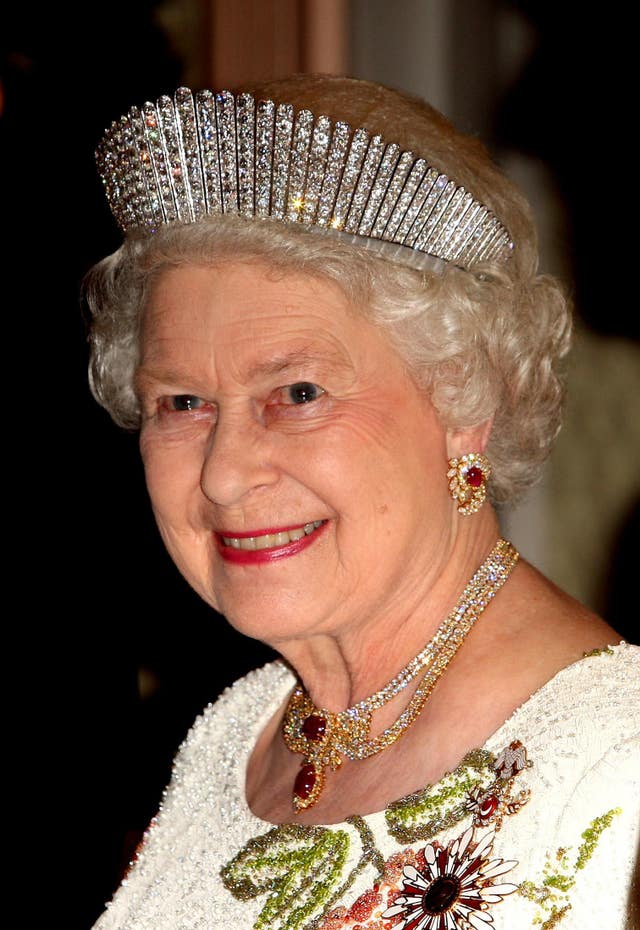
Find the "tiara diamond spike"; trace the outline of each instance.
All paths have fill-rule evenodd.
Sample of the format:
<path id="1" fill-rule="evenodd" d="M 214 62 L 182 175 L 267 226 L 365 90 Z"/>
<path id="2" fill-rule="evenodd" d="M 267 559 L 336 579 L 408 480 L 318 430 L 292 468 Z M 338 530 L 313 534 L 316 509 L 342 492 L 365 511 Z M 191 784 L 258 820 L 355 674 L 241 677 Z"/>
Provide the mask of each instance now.
<path id="1" fill-rule="evenodd" d="M 431 179 L 431 183 L 425 196 L 424 201 L 410 229 L 406 235 L 405 244 L 418 249 L 417 243 L 422 230 L 427 222 L 435 207 L 448 181 L 446 175 L 440 174 L 437 171 L 429 172 Z"/>
<path id="2" fill-rule="evenodd" d="M 514 249 L 508 231 L 488 208 L 427 160 L 366 130 L 303 109 L 296 112 L 291 104 L 259 99 L 248 93 L 193 91 L 181 86 L 174 95 L 133 108 L 106 131 L 95 156 L 112 212 L 122 230 L 153 234 L 162 224 L 198 222 L 208 215 L 226 214 L 296 223 L 342 237 L 351 244 L 366 247 L 389 260 L 440 274 L 448 261 L 466 269 L 482 261 L 507 262 Z"/>
<path id="3" fill-rule="evenodd" d="M 316 122 L 312 133 L 307 177 L 303 196 L 302 221 L 308 225 L 315 222 L 321 194 L 323 181 L 326 172 L 328 152 L 331 139 L 331 122 L 326 116 L 320 116 Z"/>
<path id="4" fill-rule="evenodd" d="M 256 121 L 255 140 L 256 146 L 255 159 L 255 210 L 257 216 L 265 217 L 270 215 L 272 174 L 275 122 L 275 105 L 273 101 L 258 101 L 256 108 Z"/>
<path id="5" fill-rule="evenodd" d="M 135 107 L 130 110 L 129 117 L 134 133 L 134 137 L 140 169 L 138 178 L 141 206 L 145 219 L 144 224 L 150 231 L 154 231 L 163 221 L 163 213 L 158 194 L 157 176 L 155 170 L 145 131 L 144 119 L 139 109 Z"/>
<path id="6" fill-rule="evenodd" d="M 394 240 L 408 246 L 415 240 L 415 234 L 411 239 L 410 232 L 416 224 L 416 220 L 426 209 L 425 204 L 428 197 L 438 176 L 438 171 L 433 168 L 428 168 L 423 175 L 421 179 L 417 190 L 412 200 L 402 218 L 394 235 Z"/>
<path id="7" fill-rule="evenodd" d="M 222 213 L 237 213 L 239 208 L 238 199 L 237 137 L 236 132 L 236 123 L 235 102 L 232 94 L 226 90 L 215 95 L 215 106 L 220 155 L 220 166 L 222 201 Z"/>
<path id="8" fill-rule="evenodd" d="M 165 96 L 159 99 L 157 106 L 161 136 L 164 141 L 164 148 L 167 165 L 167 175 L 175 209 L 177 219 L 184 222 L 190 222 L 194 219 L 187 191 L 188 180 L 186 163 L 184 159 L 184 152 L 179 133 L 179 124 L 171 98 Z"/>
<path id="9" fill-rule="evenodd" d="M 191 217 L 194 222 L 200 219 L 204 212 L 204 195 L 202 171 L 198 141 L 194 103 L 192 95 L 182 87 L 176 92 L 174 101 L 180 140 L 182 148 L 185 173 L 185 183 Z"/>
<path id="10" fill-rule="evenodd" d="M 418 159 L 412 165 L 400 196 L 397 200 L 386 224 L 383 236 L 386 240 L 393 241 L 403 220 L 409 209 L 427 169 L 425 159 Z"/>
<path id="11" fill-rule="evenodd" d="M 474 202 L 475 215 L 471 218 L 466 235 L 463 235 L 459 243 L 459 250 L 454 258 L 461 263 L 464 255 L 469 251 L 471 243 L 474 243 L 478 233 L 489 214 L 487 208 Z"/>
<path id="12" fill-rule="evenodd" d="M 400 157 L 400 147 L 393 142 L 386 146 L 377 172 L 372 185 L 360 225 L 357 231 L 360 236 L 372 236 L 373 227 L 382 202 L 390 183 L 392 176 Z"/>
<path id="13" fill-rule="evenodd" d="M 294 124 L 290 155 L 289 182 L 287 198 L 287 218 L 291 221 L 297 221 L 300 217 L 304 204 L 305 185 L 312 137 L 313 115 L 309 110 L 300 110 L 297 115 Z"/>
<path id="14" fill-rule="evenodd" d="M 463 255 L 467 262 L 472 263 L 478 260 L 478 256 L 487 254 L 490 251 L 493 240 L 494 231 L 497 223 L 497 219 L 488 213 L 484 220 L 478 225 L 474 231 L 473 237 L 468 241 L 466 249 Z"/>
<path id="15" fill-rule="evenodd" d="M 371 234 L 375 238 L 391 239 L 385 233 L 389 219 L 399 199 L 414 161 L 413 152 L 403 152 L 399 158 L 378 212 Z"/>
<path id="16" fill-rule="evenodd" d="M 349 233 L 357 233 L 372 189 L 373 184 L 385 151 L 385 146 L 381 136 L 377 135 L 370 138 L 361 172 L 356 186 L 344 229 Z"/>
<path id="17" fill-rule="evenodd" d="M 473 201 L 472 195 L 468 193 L 464 197 L 464 202 L 457 225 L 454 222 L 447 248 L 450 261 L 455 261 L 459 253 L 462 243 L 465 237 L 474 227 L 474 221 L 479 222 L 476 218 L 480 210 L 479 205 Z"/>
<path id="18" fill-rule="evenodd" d="M 334 128 L 323 179 L 316 222 L 318 226 L 325 227 L 330 223 L 332 228 L 338 229 L 342 226 L 340 220 L 336 215 L 335 209 L 339 195 L 343 190 L 342 181 L 349 150 L 349 141 L 351 133 L 350 126 L 343 122 L 337 122 Z"/>
<path id="19" fill-rule="evenodd" d="M 359 129 L 354 133 L 346 155 L 340 185 L 333 208 L 333 216 L 331 222 L 332 229 L 342 230 L 345 226 L 362 166 L 367 152 L 370 137 L 368 132 L 364 129 Z M 339 126 L 345 126 L 341 133 L 348 135 L 349 127 L 345 124 L 339 124 L 336 128 L 336 135 Z M 323 190 L 322 200 L 324 204 L 329 205 L 328 191 L 326 198 Z M 322 205 L 319 214 L 319 220 L 325 219 L 324 208 Z M 336 175 L 339 168 L 336 164 Z"/>
<path id="20" fill-rule="evenodd" d="M 431 252 L 440 231 L 443 220 L 446 216 L 447 208 L 454 195 L 456 188 L 455 183 L 443 175 L 438 179 L 440 192 L 415 242 L 415 248 L 421 251 Z"/>
<path id="21" fill-rule="evenodd" d="M 289 174 L 289 163 L 293 130 L 294 109 L 290 104 L 282 104 L 277 107 L 276 116 L 276 127 L 274 149 L 271 216 L 281 220 L 285 219 L 285 212 L 287 185 Z"/>
<path id="22" fill-rule="evenodd" d="M 143 110 L 143 121 L 145 136 L 156 177 L 159 207 L 162 212 L 163 222 L 172 222 L 178 218 L 173 197 L 173 193 L 169 177 L 170 171 L 165 152 L 165 143 L 156 106 L 151 103 L 145 103 Z"/>
<path id="23" fill-rule="evenodd" d="M 127 189 L 127 194 L 125 198 L 126 219 L 132 218 L 136 223 L 144 223 L 145 215 L 141 203 L 144 199 L 137 196 L 141 186 L 140 170 L 135 151 L 134 131 L 130 121 L 121 121 L 120 137 L 122 141 L 122 157 L 119 162 L 120 184 L 131 174 L 133 182 Z"/>
<path id="24" fill-rule="evenodd" d="M 204 181 L 205 202 L 204 206 L 206 213 L 212 215 L 222 213 L 222 197 L 220 171 L 220 160 L 214 96 L 210 91 L 204 91 L 197 94 L 195 103 L 196 115 Z"/>
<path id="25" fill-rule="evenodd" d="M 465 206 L 469 204 L 465 202 L 466 192 L 464 188 L 458 188 L 454 193 L 441 218 L 436 231 L 432 247 L 437 250 L 442 250 L 445 254 L 448 253 L 448 243 L 455 229 L 464 213 Z"/>
<path id="26" fill-rule="evenodd" d="M 255 184 L 255 167 L 254 163 L 255 143 L 255 100 L 250 94 L 241 94 L 237 100 L 237 137 L 238 159 L 237 163 L 238 179 L 238 201 L 240 214 L 248 218 L 254 216 L 255 206 L 254 200 Z"/>

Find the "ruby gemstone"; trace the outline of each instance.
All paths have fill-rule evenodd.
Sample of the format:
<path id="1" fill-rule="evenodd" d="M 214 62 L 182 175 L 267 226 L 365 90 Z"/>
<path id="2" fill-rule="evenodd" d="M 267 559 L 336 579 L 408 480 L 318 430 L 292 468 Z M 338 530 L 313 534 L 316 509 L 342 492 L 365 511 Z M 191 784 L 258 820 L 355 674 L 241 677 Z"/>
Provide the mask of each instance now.
<path id="1" fill-rule="evenodd" d="M 469 486 L 476 488 L 480 487 L 484 479 L 484 475 L 481 469 L 474 466 L 474 467 L 469 468 L 466 474 L 466 481 Z"/>
<path id="2" fill-rule="evenodd" d="M 498 806 L 498 798 L 492 794 L 485 797 L 480 805 L 479 810 L 480 817 L 484 820 L 488 819 L 495 811 Z"/>
<path id="3" fill-rule="evenodd" d="M 422 905 L 427 914 L 434 916 L 445 913 L 450 910 L 452 906 L 459 898 L 461 889 L 461 884 L 459 879 L 452 875 L 441 875 L 435 879 L 424 894 L 422 901 Z"/>
<path id="4" fill-rule="evenodd" d="M 316 714 L 312 714 L 305 719 L 301 728 L 302 734 L 308 739 L 312 741 L 321 741 L 326 731 L 327 722 L 325 718 Z"/>
<path id="5" fill-rule="evenodd" d="M 303 800 L 308 799 L 312 792 L 317 778 L 314 766 L 311 764 L 304 764 L 301 767 L 295 779 L 293 791 L 296 796 Z"/>

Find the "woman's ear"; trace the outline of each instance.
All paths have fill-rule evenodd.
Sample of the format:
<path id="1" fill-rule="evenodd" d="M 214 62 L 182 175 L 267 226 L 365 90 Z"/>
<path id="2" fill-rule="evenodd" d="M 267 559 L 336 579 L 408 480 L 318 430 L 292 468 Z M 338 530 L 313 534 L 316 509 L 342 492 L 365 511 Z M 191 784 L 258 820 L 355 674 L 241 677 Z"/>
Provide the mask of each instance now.
<path id="1" fill-rule="evenodd" d="M 446 436 L 447 454 L 449 458 L 458 458 L 470 453 L 485 453 L 491 433 L 494 416 L 473 427 L 455 430 L 448 430 Z"/>

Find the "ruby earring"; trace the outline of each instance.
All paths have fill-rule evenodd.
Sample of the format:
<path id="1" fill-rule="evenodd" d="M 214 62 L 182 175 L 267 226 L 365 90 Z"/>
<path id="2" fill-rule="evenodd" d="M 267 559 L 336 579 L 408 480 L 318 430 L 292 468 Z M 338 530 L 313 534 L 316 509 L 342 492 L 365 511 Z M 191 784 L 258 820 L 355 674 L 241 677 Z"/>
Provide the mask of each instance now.
<path id="1" fill-rule="evenodd" d="M 473 514 L 480 509 L 486 498 L 486 483 L 491 473 L 491 466 L 489 460 L 481 453 L 470 453 L 459 458 L 449 458 L 447 475 L 451 497 L 457 503 L 459 512 L 464 515 Z"/>

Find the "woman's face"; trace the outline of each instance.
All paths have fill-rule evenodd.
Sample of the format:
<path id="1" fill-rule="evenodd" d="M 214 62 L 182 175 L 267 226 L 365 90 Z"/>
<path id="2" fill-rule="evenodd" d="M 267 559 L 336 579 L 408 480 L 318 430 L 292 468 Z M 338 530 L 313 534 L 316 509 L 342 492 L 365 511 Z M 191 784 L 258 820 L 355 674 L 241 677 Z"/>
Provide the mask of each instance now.
<path id="1" fill-rule="evenodd" d="M 438 552 L 446 547 L 454 507 L 448 496 L 446 435 L 428 399 L 416 386 L 384 332 L 350 309 L 341 291 L 331 283 L 298 273 L 275 273 L 262 263 L 228 263 L 215 266 L 182 266 L 163 272 L 150 296 L 143 319 L 141 361 L 136 381 L 143 410 L 141 447 L 152 504 L 163 539 L 178 568 L 198 593 L 240 630 L 275 646 L 286 639 L 351 630 L 419 603 Z"/>

